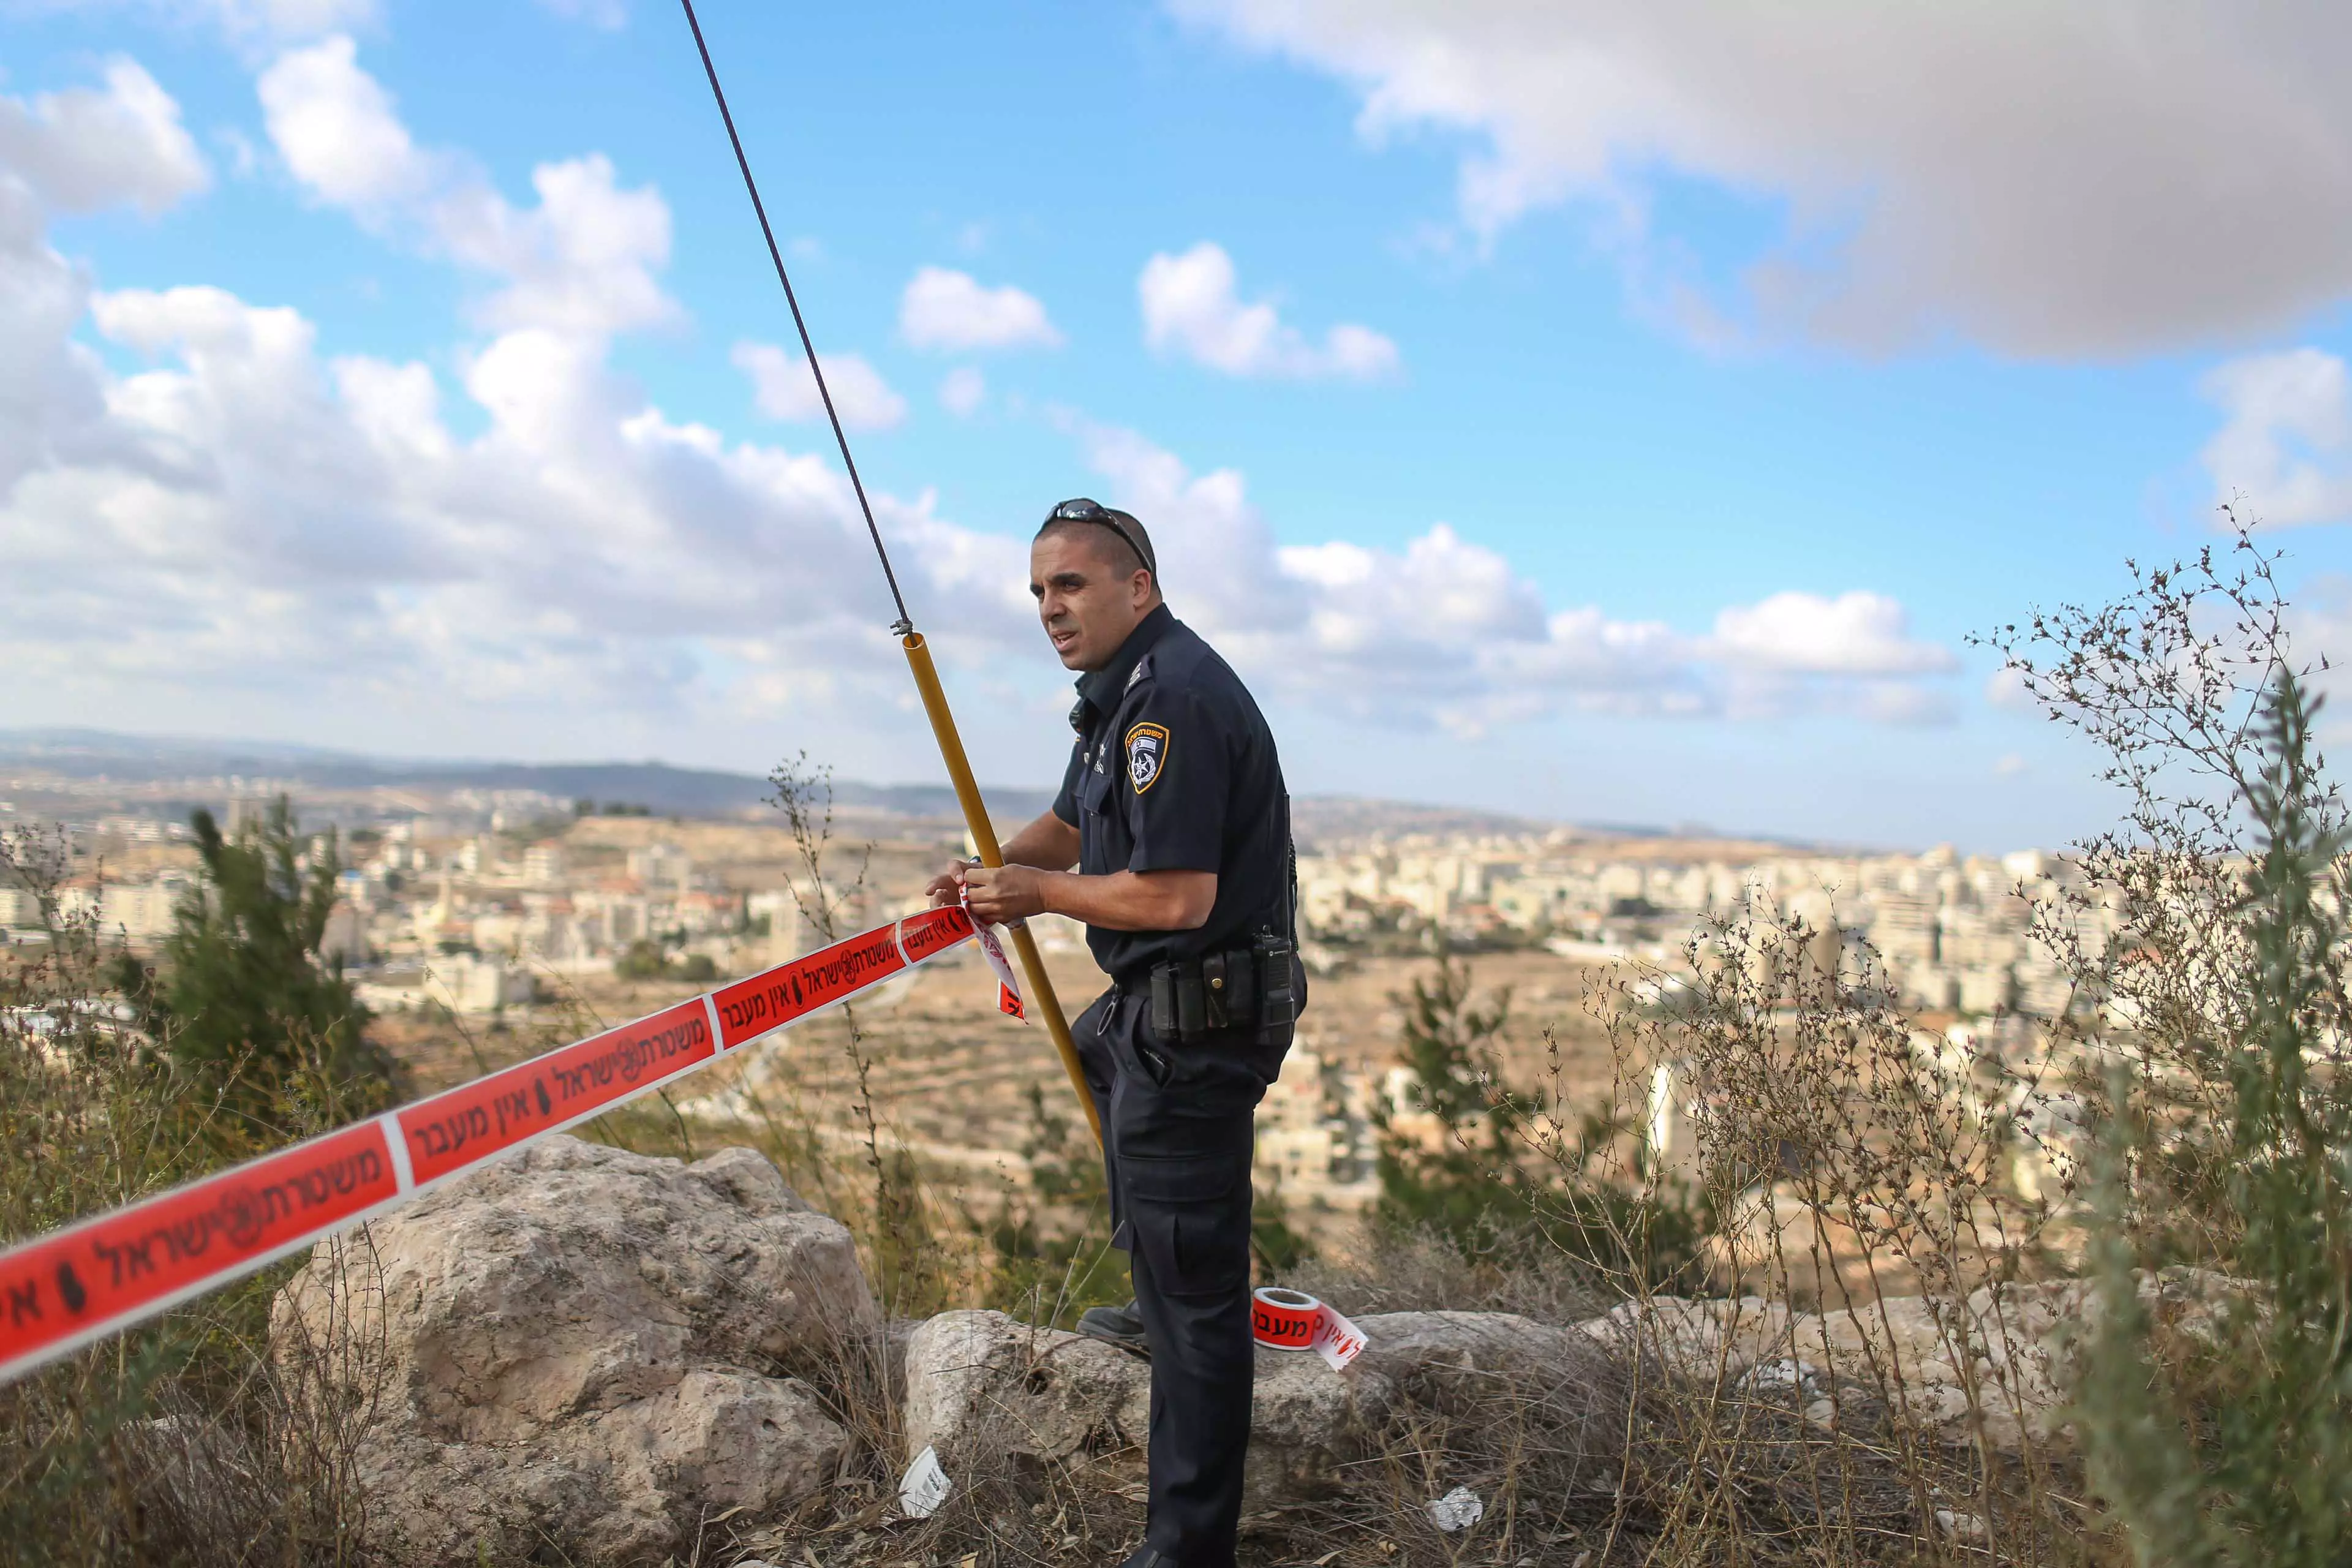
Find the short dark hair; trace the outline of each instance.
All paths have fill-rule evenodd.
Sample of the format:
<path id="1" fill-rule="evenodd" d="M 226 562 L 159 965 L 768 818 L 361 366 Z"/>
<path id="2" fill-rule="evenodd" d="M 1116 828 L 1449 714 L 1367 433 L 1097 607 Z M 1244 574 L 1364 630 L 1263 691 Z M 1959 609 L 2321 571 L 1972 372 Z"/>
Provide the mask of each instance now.
<path id="1" fill-rule="evenodd" d="M 1129 512 L 1111 508 L 1097 508 L 1097 515 L 1090 518 L 1049 515 L 1034 537 L 1083 533 L 1102 542 L 1108 547 L 1112 563 L 1126 574 L 1140 568 L 1150 575 L 1155 590 L 1159 587 L 1155 548 L 1144 525 Z"/>

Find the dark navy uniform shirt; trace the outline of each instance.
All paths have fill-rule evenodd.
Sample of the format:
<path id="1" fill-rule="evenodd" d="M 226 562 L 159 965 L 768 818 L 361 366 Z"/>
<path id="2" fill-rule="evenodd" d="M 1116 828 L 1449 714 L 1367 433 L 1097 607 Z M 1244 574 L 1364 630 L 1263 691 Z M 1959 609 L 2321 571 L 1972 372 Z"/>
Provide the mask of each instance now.
<path id="1" fill-rule="evenodd" d="M 1290 828 L 1288 802 L 1273 735 L 1248 691 L 1229 666 L 1162 604 L 1143 618 L 1108 666 L 1080 678 L 1072 721 L 1077 736 L 1054 813 L 1081 832 L 1079 871 L 1090 875 L 1179 869 L 1215 872 L 1218 881 L 1213 911 L 1202 928 L 1184 931 L 1122 931 L 1089 926 L 1087 942 L 1099 965 L 1123 985 L 1140 984 L 1157 963 L 1248 947 L 1261 929 L 1290 938 Z"/>

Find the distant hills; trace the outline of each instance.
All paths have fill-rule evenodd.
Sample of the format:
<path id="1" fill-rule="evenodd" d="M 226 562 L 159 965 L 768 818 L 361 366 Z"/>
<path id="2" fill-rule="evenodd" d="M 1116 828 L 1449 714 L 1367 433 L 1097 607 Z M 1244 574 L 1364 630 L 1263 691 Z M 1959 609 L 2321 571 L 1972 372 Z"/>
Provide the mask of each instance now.
<path id="1" fill-rule="evenodd" d="M 78 779 L 106 778 L 129 784 L 239 777 L 303 784 L 324 789 L 529 790 L 567 801 L 582 799 L 641 805 L 662 816 L 734 816 L 761 805 L 772 791 L 765 777 L 716 770 L 681 768 L 656 762 L 530 763 L 385 758 L 289 744 L 134 736 L 91 729 L 0 730 L 0 764 L 13 763 Z M 835 804 L 914 816 L 951 816 L 957 809 L 952 791 L 946 784 L 893 785 L 835 780 Z M 1050 792 L 1006 787 L 985 792 L 997 809 L 1047 808 Z"/>
<path id="2" fill-rule="evenodd" d="M 528 790 L 561 799 L 628 804 L 661 816 L 736 816 L 765 805 L 772 788 L 763 777 L 723 771 L 677 767 L 657 762 L 532 763 L 392 759 L 284 743 L 136 736 L 94 729 L 0 730 L 0 767 L 12 764 L 77 780 L 107 779 L 127 784 L 159 784 L 237 777 L 303 784 L 324 790 L 410 788 L 435 792 Z M 1351 796 L 1306 796 L 1295 802 L 1295 823 L 1301 842 L 1349 838 L 1373 834 L 1515 835 L 1549 830 L 1562 824 L 1475 808 L 1394 802 Z M 945 784 L 886 784 L 835 780 L 835 805 L 920 818 L 952 818 L 958 811 L 952 792 Z M 984 789 L 998 822 L 1024 820 L 1049 808 L 1050 791 L 1006 786 Z M 1585 830 L 1615 837 L 1657 837 L 1664 828 L 1595 824 Z"/>

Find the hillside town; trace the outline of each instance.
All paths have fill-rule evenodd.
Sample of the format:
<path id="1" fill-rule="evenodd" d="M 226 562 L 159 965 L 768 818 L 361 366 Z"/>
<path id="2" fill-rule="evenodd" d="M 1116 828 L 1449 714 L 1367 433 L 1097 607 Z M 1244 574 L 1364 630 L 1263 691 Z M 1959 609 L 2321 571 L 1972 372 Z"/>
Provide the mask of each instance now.
<path id="1" fill-rule="evenodd" d="M 1904 1005 L 1978 1016 L 2014 1011 L 2047 1017 L 2067 1009 L 2069 976 L 2028 937 L 2032 913 L 2074 884 L 2066 860 L 2039 850 L 1964 858 L 1947 845 L 1920 855 L 1833 855 L 1792 851 L 1730 857 L 1706 840 L 1598 841 L 1564 832 L 1538 837 L 1444 840 L 1419 837 L 1334 847 L 1299 861 L 1302 926 L 1327 943 L 1409 926 L 1442 928 L 1465 947 L 1502 937 L 1537 943 L 1570 961 L 1676 968 L 1692 934 L 1712 921 L 1746 916 L 1801 924 L 1853 953 L 1840 960 L 1850 974 L 1866 946 Z M 2095 954 L 2106 936 L 2104 924 L 2069 909 L 2069 925 Z"/>
<path id="2" fill-rule="evenodd" d="M 1805 927 L 1808 951 L 1915 1013 L 1926 1038 L 2015 1037 L 2070 1006 L 2068 976 L 2030 934 L 2029 922 L 2074 884 L 2069 861 L 2034 849 L 1990 858 L 1940 847 L 1920 854 L 1843 854 L 1709 837 L 1596 833 L 1579 829 L 1389 831 L 1365 826 L 1360 804 L 1318 815 L 1306 802 L 1298 878 L 1301 942 L 1318 990 L 1283 1076 L 1259 1110 L 1260 1179 L 1307 1212 L 1357 1213 L 1372 1201 L 1378 1121 L 1412 1131 L 1397 1056 L 1398 994 L 1440 941 L 1517 995 L 1519 1013 L 1578 1044 L 1590 1092 L 1605 1082 L 1579 1000 L 1612 972 L 1662 995 L 1690 978 L 1690 944 L 1715 922 L 1748 919 Z M 844 931 L 919 908 L 923 877 L 963 847 L 951 821 L 852 813 L 820 889 L 808 884 L 790 836 L 770 820 L 671 817 L 528 791 L 453 791 L 429 799 L 321 802 L 304 820 L 340 817 L 338 895 L 322 947 L 382 1026 L 415 1039 L 555 1016 L 564 1001 L 609 1018 L 780 962 L 820 942 L 805 911 L 819 900 Z M 1043 1059 L 982 1006 L 975 976 L 904 1016 L 910 1061 L 956 1060 L 969 1093 L 956 1121 L 928 1102 L 920 1069 L 906 1068 L 906 1136 L 966 1164 L 1012 1166 L 1023 1138 L 1020 1104 Z M 92 918 L 136 948 L 154 948 L 199 885 L 187 823 L 120 810 L 68 820 L 81 870 L 62 891 L 61 915 Z M 1038 931 L 1074 1010 L 1101 984 L 1076 928 L 1049 916 Z M 38 941 L 39 910 L 21 889 L 0 888 L 0 924 L 17 943 Z M 2087 952 L 2105 942 L 2100 909 L 2072 899 L 2065 917 Z M 216 810 L 226 832 L 240 832 L 268 804 L 248 789 Z M 1663 1138 L 1672 1089 L 1661 1079 L 1649 1114 Z"/>

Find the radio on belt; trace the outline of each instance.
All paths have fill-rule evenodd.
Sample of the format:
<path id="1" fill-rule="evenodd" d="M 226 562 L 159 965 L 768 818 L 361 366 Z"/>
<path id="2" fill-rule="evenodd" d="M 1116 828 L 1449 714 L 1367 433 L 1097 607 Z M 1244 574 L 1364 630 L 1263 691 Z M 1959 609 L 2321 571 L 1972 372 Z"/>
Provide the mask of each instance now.
<path id="1" fill-rule="evenodd" d="M 1335 1370 L 1345 1369 L 1365 1347 L 1364 1336 L 1343 1315 L 1308 1294 L 1276 1287 L 1260 1287 L 1252 1293 L 1253 1334 L 1258 1343 L 1276 1349 L 1299 1351 L 1313 1349 Z"/>

